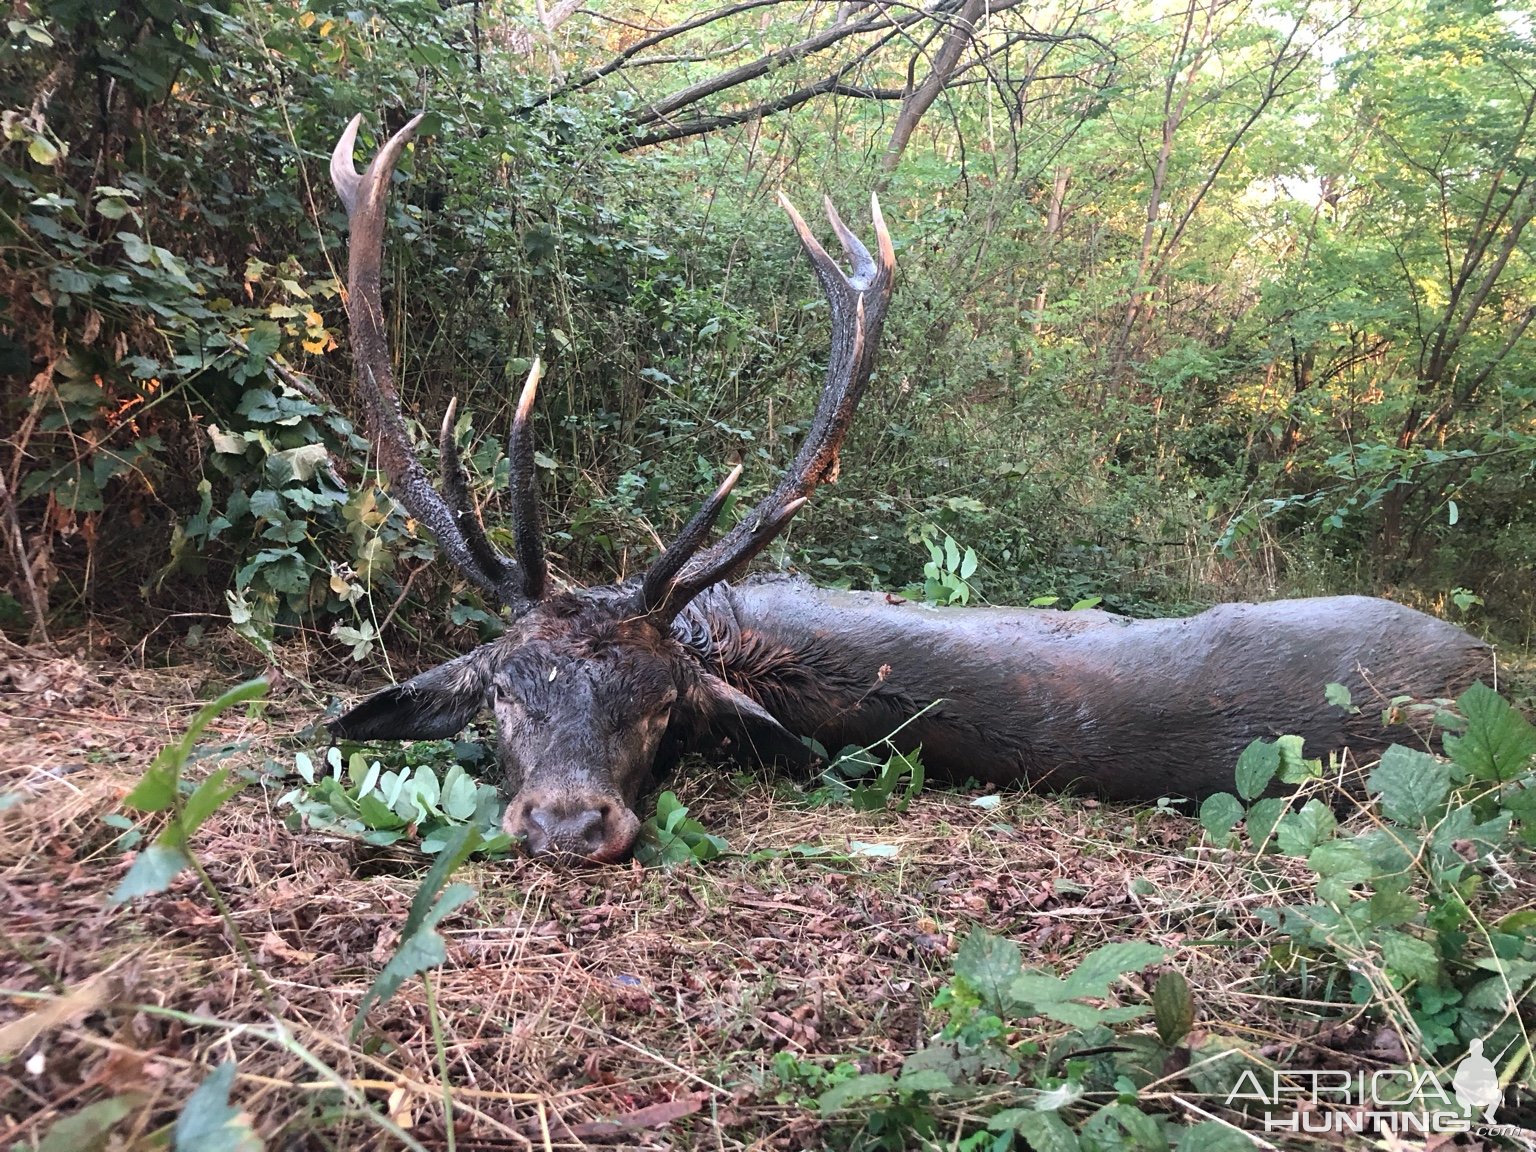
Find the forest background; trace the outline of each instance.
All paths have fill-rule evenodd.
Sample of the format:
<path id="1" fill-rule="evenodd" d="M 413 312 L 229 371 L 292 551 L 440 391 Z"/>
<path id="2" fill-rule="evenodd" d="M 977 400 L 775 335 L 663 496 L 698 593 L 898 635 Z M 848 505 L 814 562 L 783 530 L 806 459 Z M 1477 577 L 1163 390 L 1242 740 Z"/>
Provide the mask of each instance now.
<path id="1" fill-rule="evenodd" d="M 498 627 L 376 482 L 351 391 L 341 287 L 345 221 L 324 166 L 342 126 L 364 113 L 363 154 L 419 108 L 430 114 L 394 196 L 385 279 L 402 394 L 427 459 L 451 397 L 486 518 L 497 530 L 512 393 L 534 354 L 549 367 L 537 417 L 545 511 L 560 572 L 594 583 L 637 569 L 735 459 L 746 461 L 742 509 L 775 479 L 804 428 L 825 361 L 825 310 L 773 195 L 781 188 L 809 214 L 823 193 L 862 231 L 875 188 L 897 242 L 899 280 L 878 363 L 836 486 L 823 490 L 775 555 L 823 582 L 902 590 L 974 548 L 964 595 L 1002 603 L 1091 601 L 1135 615 L 1178 611 L 1213 600 L 1329 590 L 1383 590 L 1528 644 L 1536 553 L 1535 145 L 1536 41 L 1530 4 L 1425 0 L 941 0 L 922 6 L 775 0 L 500 4 L 60 0 L 13 5 L 3 34 L 0 264 L 0 515 L 5 573 L 0 625 L 19 639 L 96 623 L 109 642 L 155 650 L 230 624 L 261 649 L 294 638 L 332 670 L 390 651 L 408 662 Z"/>

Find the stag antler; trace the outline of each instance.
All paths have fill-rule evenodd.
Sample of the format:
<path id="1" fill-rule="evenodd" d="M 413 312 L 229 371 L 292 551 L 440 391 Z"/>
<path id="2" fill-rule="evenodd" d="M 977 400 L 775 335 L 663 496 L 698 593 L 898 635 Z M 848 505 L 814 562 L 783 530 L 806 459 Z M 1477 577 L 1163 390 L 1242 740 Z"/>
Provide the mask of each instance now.
<path id="1" fill-rule="evenodd" d="M 831 348 L 826 380 L 810 430 L 797 456 L 773 492 L 712 547 L 697 553 L 741 471 L 736 468 L 646 574 L 640 589 L 641 608 L 668 622 L 704 588 L 742 573 L 753 558 L 782 531 L 819 485 L 837 479 L 838 453 L 873 367 L 880 331 L 891 296 L 895 265 L 894 250 L 875 195 L 871 194 L 871 211 L 877 240 L 878 262 L 841 220 L 828 197 L 824 207 L 853 270 L 846 275 L 816 239 L 794 206 L 782 194 L 779 201 L 790 217 L 831 307 Z"/>
<path id="2" fill-rule="evenodd" d="M 350 224 L 347 313 L 366 430 L 393 492 L 408 511 L 432 533 L 445 555 L 472 582 L 500 605 L 519 612 L 544 595 L 547 573 L 538 518 L 536 478 L 530 413 L 542 371 L 538 360 L 534 362 L 518 403 L 509 442 L 511 506 L 517 560 L 507 557 L 490 542 L 470 498 L 467 478 L 452 437 L 456 401 L 450 404 L 441 430 L 440 445 L 444 473 L 442 493 L 433 488 L 412 446 L 402 418 L 384 326 L 380 282 L 385 211 L 393 168 L 424 117 L 421 113 L 391 137 L 362 174 L 354 169 L 353 154 L 362 116 L 354 117 L 340 138 L 331 156 L 331 178 L 346 208 Z"/>

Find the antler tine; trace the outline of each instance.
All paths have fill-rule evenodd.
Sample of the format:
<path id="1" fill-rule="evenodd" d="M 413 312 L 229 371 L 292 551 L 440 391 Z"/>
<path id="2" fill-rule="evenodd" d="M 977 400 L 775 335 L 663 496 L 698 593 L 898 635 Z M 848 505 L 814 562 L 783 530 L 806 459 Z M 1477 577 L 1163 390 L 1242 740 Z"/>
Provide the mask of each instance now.
<path id="1" fill-rule="evenodd" d="M 743 468 L 739 463 L 704 503 L 675 539 L 649 568 L 643 578 L 639 602 L 642 611 L 667 614 L 667 603 L 675 590 L 674 578 L 686 562 L 692 558 L 708 536 L 728 498 L 742 474 Z"/>
<path id="2" fill-rule="evenodd" d="M 542 375 L 542 362 L 535 356 L 517 405 L 508 444 L 510 489 L 515 547 L 523 578 L 523 591 L 531 599 L 540 599 L 544 594 L 547 583 L 547 570 L 540 523 L 536 465 L 531 414 Z"/>
<path id="3" fill-rule="evenodd" d="M 439 436 L 439 452 L 442 475 L 441 489 L 469 550 L 484 571 L 502 571 L 505 566 L 505 559 L 488 539 L 470 496 L 468 476 L 458 452 L 454 432 L 458 400 L 452 398 L 445 413 Z"/>
<path id="4" fill-rule="evenodd" d="M 424 118 L 419 113 L 387 141 L 363 173 L 355 169 L 353 155 L 362 116 L 354 117 L 342 134 L 331 156 L 330 173 L 349 218 L 347 314 L 365 425 L 383 471 L 389 477 L 392 494 L 432 533 L 445 555 L 471 581 L 498 604 L 518 609 L 530 602 L 520 568 L 491 545 L 469 501 L 466 478 L 452 438 L 452 404 L 442 437 L 445 473 L 443 495 L 433 488 L 415 452 L 402 418 L 383 317 L 381 273 L 385 211 L 393 168 Z"/>
<path id="5" fill-rule="evenodd" d="M 839 241 L 852 266 L 852 274 L 848 279 L 855 288 L 867 288 L 877 274 L 876 264 L 865 246 L 852 231 L 848 229 L 837 212 L 829 195 L 824 200 L 824 209 Z"/>
<path id="6" fill-rule="evenodd" d="M 852 265 L 852 274 L 845 273 L 816 239 L 794 206 L 782 194 L 779 201 L 787 212 L 828 301 L 831 318 L 831 349 L 825 383 L 806 441 L 775 489 L 752 513 L 710 548 L 694 556 L 679 572 L 658 614 L 673 618 L 689 600 L 710 585 L 740 573 L 785 526 L 821 483 L 836 480 L 839 450 L 873 368 L 874 354 L 894 283 L 894 249 L 875 196 L 870 198 L 877 243 L 878 259 L 848 229 L 828 202 L 828 217 Z"/>
<path id="7" fill-rule="evenodd" d="M 746 556 L 743 565 L 758 554 L 782 532 L 793 518 L 809 501 L 809 496 L 801 496 L 791 500 L 775 511 L 765 511 L 761 505 L 745 520 L 738 525 L 738 530 L 742 530 L 742 549 Z M 693 599 L 712 584 L 717 583 L 732 573 L 718 574 L 715 569 L 700 567 L 695 575 L 685 572 L 674 580 L 666 597 L 652 614 L 661 619 L 672 619 Z"/>

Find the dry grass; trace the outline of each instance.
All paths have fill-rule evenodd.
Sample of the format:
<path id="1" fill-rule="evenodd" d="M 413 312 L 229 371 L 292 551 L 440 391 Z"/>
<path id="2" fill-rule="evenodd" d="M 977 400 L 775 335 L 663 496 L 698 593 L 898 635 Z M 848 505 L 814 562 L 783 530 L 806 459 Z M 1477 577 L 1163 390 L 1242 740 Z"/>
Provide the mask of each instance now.
<path id="1" fill-rule="evenodd" d="M 0 692 L 0 732 L 8 751 L 1 790 L 26 796 L 0 816 L 0 1030 L 42 1009 L 50 1027 L 0 1053 L 0 1147 L 31 1147 L 58 1117 L 114 1093 L 140 1093 L 139 1133 L 170 1123 L 192 1087 L 222 1060 L 239 1061 L 235 1096 L 271 1147 L 358 1149 L 400 1146 L 364 1109 L 380 1110 L 423 1147 L 445 1147 L 448 1106 L 459 1149 L 621 1147 L 742 1149 L 824 1147 L 816 1115 L 790 1100 L 768 1069 L 777 1051 L 889 1072 L 937 1027 L 927 1005 L 948 974 L 956 939 L 978 923 L 1017 940 L 1033 963 L 1065 966 L 1106 940 L 1141 939 L 1168 946 L 1195 989 L 1202 1026 L 1261 1045 L 1291 1046 L 1310 1006 L 1275 997 L 1246 917 L 1253 898 L 1230 868 L 1203 848 L 1194 822 L 1170 814 L 1012 795 L 988 811 L 959 793 L 927 792 L 904 817 L 794 808 L 767 783 L 696 772 L 675 784 L 686 803 L 740 855 L 671 875 L 633 867 L 568 870 L 517 860 L 465 869 L 480 898 L 444 924 L 450 959 L 430 977 L 443 1045 L 439 1056 L 426 986 L 417 978 L 371 1016 L 361 1044 L 344 1041 L 361 997 L 393 949 L 424 863 L 418 855 L 285 828 L 277 783 L 250 788 L 202 827 L 195 844 L 263 978 L 256 980 L 221 917 L 189 873 L 166 894 L 113 910 L 104 899 L 128 866 L 104 823 L 156 749 L 178 733 L 203 696 L 232 680 L 193 669 L 133 672 L 10 651 Z M 207 739 L 247 745 L 231 755 L 248 770 L 291 759 L 283 740 L 313 717 L 315 701 L 290 686 L 260 720 L 227 715 Z M 853 839 L 898 845 L 896 857 L 821 860 L 764 854 L 803 843 L 845 848 Z M 1326 1043 L 1362 1047 L 1348 1028 Z"/>

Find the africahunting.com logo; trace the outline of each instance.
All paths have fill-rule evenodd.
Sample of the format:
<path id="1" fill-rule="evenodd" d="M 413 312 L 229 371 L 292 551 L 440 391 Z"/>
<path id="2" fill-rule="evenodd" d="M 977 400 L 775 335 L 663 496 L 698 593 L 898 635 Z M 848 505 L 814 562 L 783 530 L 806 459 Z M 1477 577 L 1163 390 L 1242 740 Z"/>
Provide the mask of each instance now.
<path id="1" fill-rule="evenodd" d="M 1483 1041 L 1474 1038 L 1447 1088 L 1433 1072 L 1393 1067 L 1372 1072 L 1278 1069 L 1264 1076 L 1246 1069 L 1226 1099 L 1228 1106 L 1261 1106 L 1264 1131 L 1321 1134 L 1391 1132 L 1401 1136 L 1473 1132 L 1519 1138 L 1530 1134 L 1514 1125 L 1496 1125 L 1496 1114 L 1505 1101 L 1495 1064 L 1483 1053 Z"/>

